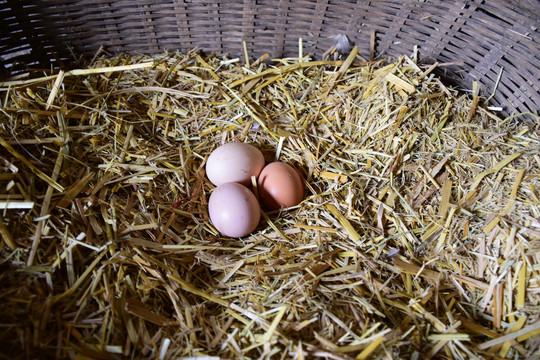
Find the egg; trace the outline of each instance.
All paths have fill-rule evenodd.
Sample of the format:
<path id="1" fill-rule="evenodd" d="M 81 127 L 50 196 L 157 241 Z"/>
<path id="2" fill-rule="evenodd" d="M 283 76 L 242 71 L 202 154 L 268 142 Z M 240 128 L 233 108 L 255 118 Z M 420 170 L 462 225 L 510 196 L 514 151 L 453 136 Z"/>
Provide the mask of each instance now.
<path id="1" fill-rule="evenodd" d="M 231 182 L 220 185 L 214 189 L 210 196 L 208 205 L 210 220 L 214 226 L 222 235 L 235 238 L 246 236 L 256 228 L 260 220 L 260 207 L 258 201 L 252 191 L 240 184 Z"/>
<path id="2" fill-rule="evenodd" d="M 247 186 L 251 184 L 251 176 L 257 177 L 263 168 L 265 163 L 264 157 L 261 151 L 254 146 L 246 143 L 226 143 L 213 151 L 209 156 L 206 163 L 206 173 L 208 178 L 214 185 L 218 186 L 225 183 L 234 182 Z"/>
<path id="3" fill-rule="evenodd" d="M 258 187 L 259 197 L 264 207 L 270 210 L 275 210 L 284 207 L 289 207 L 297 205 L 302 201 L 304 190 L 302 180 L 298 172 L 290 165 L 277 161 L 269 164 L 261 171 L 258 180 Z"/>

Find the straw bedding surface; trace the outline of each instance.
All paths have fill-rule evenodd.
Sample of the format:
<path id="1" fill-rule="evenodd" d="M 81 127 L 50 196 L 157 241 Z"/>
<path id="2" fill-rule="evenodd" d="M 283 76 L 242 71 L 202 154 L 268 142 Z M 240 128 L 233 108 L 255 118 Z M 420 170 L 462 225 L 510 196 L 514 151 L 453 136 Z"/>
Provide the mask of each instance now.
<path id="1" fill-rule="evenodd" d="M 5 358 L 74 358 L 231 359 L 236 358 L 417 359 L 528 358 L 539 357 L 540 191 L 540 125 L 499 118 L 483 105 L 489 94 L 467 94 L 445 87 L 432 73 L 433 67 L 418 67 L 413 56 L 365 63 L 354 51 L 343 61 L 312 62 L 307 58 L 278 60 L 273 66 L 241 59 L 219 59 L 194 52 L 153 57 L 106 57 L 94 59 L 88 69 L 68 72 L 30 71 L 30 77 L 2 84 L 0 175 L 2 219 L 0 340 Z M 262 150 L 268 162 L 276 157 L 298 168 L 306 183 L 305 201 L 294 208 L 264 215 L 255 233 L 242 239 L 221 238 L 207 218 L 207 199 L 213 188 L 204 173 L 205 158 L 220 144 L 233 141 L 249 142 Z"/>

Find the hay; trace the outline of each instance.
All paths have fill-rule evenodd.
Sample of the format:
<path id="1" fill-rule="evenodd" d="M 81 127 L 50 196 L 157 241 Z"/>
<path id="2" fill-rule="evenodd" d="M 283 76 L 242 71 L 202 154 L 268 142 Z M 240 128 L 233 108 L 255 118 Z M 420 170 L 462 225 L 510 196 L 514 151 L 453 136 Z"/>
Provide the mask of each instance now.
<path id="1" fill-rule="evenodd" d="M 2 303 L 0 336 L 6 358 L 57 357 L 109 359 L 117 357 L 166 359 L 295 358 L 357 359 L 378 358 L 533 358 L 539 351 L 540 193 L 540 127 L 500 118 L 488 111 L 476 86 L 472 97 L 443 85 L 433 72 L 439 64 L 420 68 L 411 57 L 367 62 L 358 56 L 356 47 L 345 61 L 311 61 L 308 57 L 276 60 L 274 66 L 246 59 L 223 59 L 194 52 L 153 57 L 99 57 L 87 69 L 53 73 L 47 70 L 32 70 L 26 79 L 2 83 L 0 176 L 2 212 L 1 290 Z M 208 219 L 206 204 L 213 186 L 204 175 L 205 158 L 221 143 L 244 140 L 260 148 L 269 162 L 276 157 L 300 168 L 306 184 L 306 199 L 296 208 L 265 214 L 255 233 L 243 239 L 221 238 Z"/>

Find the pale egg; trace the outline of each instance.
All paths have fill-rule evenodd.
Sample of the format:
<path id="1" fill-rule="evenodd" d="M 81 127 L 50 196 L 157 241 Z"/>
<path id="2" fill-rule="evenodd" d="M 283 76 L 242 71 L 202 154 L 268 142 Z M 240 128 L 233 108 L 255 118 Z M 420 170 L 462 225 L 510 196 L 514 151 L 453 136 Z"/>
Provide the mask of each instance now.
<path id="1" fill-rule="evenodd" d="M 221 185 L 215 188 L 210 197 L 208 205 L 210 219 L 213 225 L 222 235 L 235 238 L 246 236 L 256 228 L 260 220 L 260 206 L 253 192 L 241 184 L 229 182 Z"/>
<path id="2" fill-rule="evenodd" d="M 251 184 L 251 176 L 258 177 L 265 164 L 264 156 L 261 151 L 252 145 L 245 143 L 227 143 L 214 150 L 209 156 L 206 163 L 206 173 L 208 178 L 214 185 L 218 186 L 225 183 L 232 182 L 240 183 L 247 186 Z"/>

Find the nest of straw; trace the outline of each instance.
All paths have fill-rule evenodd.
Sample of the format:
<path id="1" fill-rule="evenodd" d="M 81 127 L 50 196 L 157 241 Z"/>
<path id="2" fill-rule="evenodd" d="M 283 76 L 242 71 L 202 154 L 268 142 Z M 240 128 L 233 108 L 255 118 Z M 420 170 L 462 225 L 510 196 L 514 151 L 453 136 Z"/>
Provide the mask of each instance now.
<path id="1" fill-rule="evenodd" d="M 433 73 L 436 66 L 419 67 L 413 56 L 371 62 L 362 60 L 356 49 L 341 61 L 312 61 L 306 57 L 276 60 L 273 64 L 207 56 L 194 52 L 153 57 L 97 57 L 86 69 L 62 72 L 34 69 L 26 77 L 1 84 L 0 162 L 1 208 L 0 340 L 5 358 L 262 359 L 327 359 L 408 358 L 412 359 L 531 358 L 539 355 L 540 192 L 540 125 L 502 119 L 487 109 L 477 88 L 470 95 L 445 86 Z M 222 238 L 207 218 L 207 199 L 213 188 L 203 172 L 206 158 L 218 145 L 234 141 L 248 142 L 260 148 L 269 162 L 277 157 L 301 170 L 306 189 L 305 199 L 298 207 L 265 214 L 257 230 L 243 239 Z"/>

